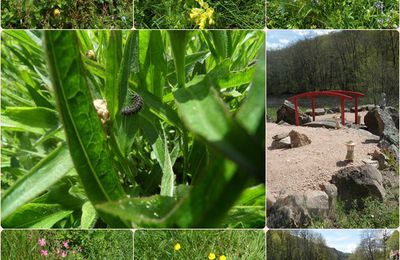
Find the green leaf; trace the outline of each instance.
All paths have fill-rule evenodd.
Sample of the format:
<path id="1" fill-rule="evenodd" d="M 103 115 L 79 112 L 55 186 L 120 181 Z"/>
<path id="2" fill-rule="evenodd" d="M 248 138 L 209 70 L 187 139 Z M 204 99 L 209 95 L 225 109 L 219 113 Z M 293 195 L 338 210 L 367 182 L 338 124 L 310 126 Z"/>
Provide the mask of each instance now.
<path id="1" fill-rule="evenodd" d="M 4 115 L 10 119 L 19 123 L 25 125 L 35 128 L 56 128 L 58 125 L 58 118 L 55 110 L 42 107 L 9 107 L 5 109 Z"/>
<path id="2" fill-rule="evenodd" d="M 169 30 L 168 33 L 174 59 L 175 66 L 177 77 L 178 83 L 178 87 L 184 87 L 186 79 L 185 78 L 185 67 L 186 45 L 189 39 L 188 35 L 188 32 L 184 31 L 173 30 Z"/>
<path id="3" fill-rule="evenodd" d="M 163 154 L 164 160 L 161 165 L 160 165 L 163 171 L 163 174 L 161 182 L 161 188 L 160 195 L 162 196 L 166 196 L 173 197 L 174 192 L 175 176 L 172 168 L 172 164 L 169 151 L 168 148 L 168 141 L 165 132 L 164 128 L 161 125 L 164 139 L 163 142 L 164 149 Z"/>
<path id="4" fill-rule="evenodd" d="M 45 43 L 48 65 L 58 105 L 58 109 L 64 126 L 68 144 L 76 170 L 79 175 L 88 197 L 94 205 L 108 201 L 120 199 L 125 196 L 125 194 L 118 177 L 113 167 L 107 144 L 106 137 L 100 121 L 94 108 L 88 86 L 86 81 L 85 72 L 81 59 L 78 41 L 75 31 L 45 31 Z M 122 223 L 115 222 L 111 219 L 113 225 L 119 225 Z M 108 216 L 101 216 L 105 218 Z"/>
<path id="5" fill-rule="evenodd" d="M 130 222 L 132 227 L 167 227 L 168 225 L 167 220 L 171 211 L 177 200 L 173 198 L 169 197 L 164 197 L 157 195 L 156 196 L 146 197 L 137 198 L 125 199 L 118 201 L 110 202 L 98 205 L 96 208 L 102 212 L 115 215 L 126 221 Z"/>
<path id="6" fill-rule="evenodd" d="M 19 180 L 3 194 L 1 202 L 2 205 L 1 210 L 1 215 L 2 219 L 6 218 L 13 212 L 26 203 L 45 191 L 60 179 L 74 167 L 70 157 L 69 152 L 66 146 L 62 145 L 37 164 L 29 173 L 25 175 Z"/>
<path id="7" fill-rule="evenodd" d="M 256 143 L 237 122 L 230 115 L 220 99 L 217 92 L 212 88 L 208 87 L 206 82 L 201 77 L 197 77 L 188 83 L 186 89 L 179 89 L 173 93 L 180 114 L 187 128 L 203 138 L 210 144 L 226 155 L 229 158 L 234 161 L 246 172 L 260 179 L 264 179 L 264 149 L 261 143 Z"/>
<path id="8" fill-rule="evenodd" d="M 259 54 L 259 59 L 256 67 L 256 71 L 249 91 L 245 101 L 236 116 L 239 122 L 246 128 L 249 133 L 254 134 L 260 126 L 264 127 L 265 107 L 265 52 L 264 47 L 261 47 Z"/>
<path id="9" fill-rule="evenodd" d="M 2 221 L 2 227 L 9 228 L 39 228 L 43 229 L 48 228 L 53 228 L 54 224 L 63 219 L 74 212 L 71 210 L 64 210 L 60 205 L 56 204 L 29 203 L 21 207 L 7 218 Z"/>
<path id="10" fill-rule="evenodd" d="M 83 204 L 82 208 L 81 223 L 80 228 L 85 229 L 93 228 L 97 220 L 97 216 L 95 208 L 94 208 L 90 202 L 91 201 L 88 201 Z"/>

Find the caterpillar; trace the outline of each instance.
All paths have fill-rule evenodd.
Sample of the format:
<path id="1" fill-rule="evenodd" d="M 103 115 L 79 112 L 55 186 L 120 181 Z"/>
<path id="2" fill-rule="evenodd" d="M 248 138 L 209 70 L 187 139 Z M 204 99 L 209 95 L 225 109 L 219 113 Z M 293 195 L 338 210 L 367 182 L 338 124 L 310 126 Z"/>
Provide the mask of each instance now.
<path id="1" fill-rule="evenodd" d="M 131 96 L 131 104 L 121 110 L 121 114 L 125 116 L 133 115 L 139 112 L 143 106 L 143 99 L 140 95 L 136 93 L 132 93 Z"/>

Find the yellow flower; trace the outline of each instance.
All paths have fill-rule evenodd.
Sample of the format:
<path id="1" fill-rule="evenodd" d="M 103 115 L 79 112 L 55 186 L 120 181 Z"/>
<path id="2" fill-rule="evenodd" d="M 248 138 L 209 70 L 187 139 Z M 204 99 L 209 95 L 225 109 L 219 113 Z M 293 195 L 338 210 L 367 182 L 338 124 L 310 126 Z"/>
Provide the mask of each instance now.
<path id="1" fill-rule="evenodd" d="M 56 17 L 60 16 L 61 13 L 59 9 L 57 7 L 55 10 L 54 8 L 53 15 Z"/>
<path id="2" fill-rule="evenodd" d="M 216 259 L 216 255 L 213 253 L 209 253 L 208 258 L 208 259 L 212 260 Z"/>
<path id="3" fill-rule="evenodd" d="M 225 255 L 221 255 L 219 258 L 219 260 L 226 260 L 226 256 Z"/>
<path id="4" fill-rule="evenodd" d="M 176 243 L 174 247 L 175 252 L 176 251 L 179 251 L 181 249 L 181 245 L 178 243 Z"/>
<path id="5" fill-rule="evenodd" d="M 190 13 L 189 16 L 191 20 L 193 20 L 200 29 L 205 29 L 208 21 L 209 26 L 210 25 L 215 24 L 215 20 L 213 18 L 214 13 L 214 9 L 210 7 L 207 3 L 202 0 L 196 0 L 196 2 L 203 8 L 192 8 Z"/>

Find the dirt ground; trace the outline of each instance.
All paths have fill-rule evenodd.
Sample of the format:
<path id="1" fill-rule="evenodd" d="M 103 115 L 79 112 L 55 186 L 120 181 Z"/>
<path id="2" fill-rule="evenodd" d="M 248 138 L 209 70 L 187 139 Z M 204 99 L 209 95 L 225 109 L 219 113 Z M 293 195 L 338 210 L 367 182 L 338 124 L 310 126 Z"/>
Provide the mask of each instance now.
<path id="1" fill-rule="evenodd" d="M 377 147 L 379 137 L 372 134 L 364 130 L 359 130 L 347 128 L 337 129 L 314 128 L 308 127 L 284 126 L 273 123 L 267 123 L 267 181 L 268 193 L 275 196 L 282 192 L 295 192 L 309 190 L 320 190 L 320 185 L 329 181 L 335 172 L 344 167 L 352 165 L 363 165 L 362 160 L 370 158 L 368 154 L 373 152 Z M 312 144 L 297 148 L 270 150 L 273 135 L 290 132 L 292 129 L 306 135 L 311 139 Z M 345 143 L 351 140 L 356 143 L 355 150 L 355 161 L 350 164 L 345 164 L 346 148 Z M 354 113 L 346 113 L 346 120 L 354 121 Z M 327 118 L 331 119 L 333 115 L 316 116 L 316 121 Z M 360 112 L 363 117 L 367 112 Z"/>

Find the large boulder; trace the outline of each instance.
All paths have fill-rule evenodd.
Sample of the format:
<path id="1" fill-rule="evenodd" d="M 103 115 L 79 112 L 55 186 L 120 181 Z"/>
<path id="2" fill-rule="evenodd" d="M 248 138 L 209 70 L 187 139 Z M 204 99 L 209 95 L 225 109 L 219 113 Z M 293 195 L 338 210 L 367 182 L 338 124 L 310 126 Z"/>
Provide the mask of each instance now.
<path id="1" fill-rule="evenodd" d="M 398 112 L 394 108 L 390 107 L 383 109 L 379 107 L 375 107 L 375 108 L 371 110 L 366 114 L 364 118 L 364 122 L 370 132 L 376 135 L 381 136 L 385 130 L 386 129 L 394 128 L 398 128 Z"/>
<path id="2" fill-rule="evenodd" d="M 286 99 L 282 105 L 281 105 L 277 111 L 277 120 L 276 122 L 284 121 L 290 124 L 294 125 L 295 123 L 295 115 L 294 104 L 287 100 Z M 299 112 L 299 121 L 300 125 L 305 124 L 303 123 L 311 122 L 311 117 L 305 114 Z"/>
<path id="3" fill-rule="evenodd" d="M 382 201 L 385 195 L 385 190 L 382 184 L 382 176 L 380 172 L 374 167 L 368 164 L 356 167 L 354 166 L 347 167 L 340 170 L 333 176 L 330 182 L 337 187 L 338 197 L 340 200 L 344 201 L 346 209 L 352 208 L 352 204 L 356 199 L 359 203 L 363 199 L 370 197 L 374 197 L 381 201 Z"/>
<path id="4" fill-rule="evenodd" d="M 269 208 L 268 215 L 268 227 L 273 228 L 303 228 L 310 225 L 312 216 L 318 216 L 319 218 L 323 218 L 327 217 L 330 211 L 329 204 L 329 197 L 324 191 L 311 191 L 311 190 L 304 193 L 290 194 L 279 197 L 273 205 Z"/>
<path id="5" fill-rule="evenodd" d="M 384 149 L 386 149 L 397 157 L 399 152 L 399 142 L 398 119 L 398 114 L 397 110 L 391 107 L 387 107 L 383 109 L 379 107 L 375 107 L 374 109 L 368 112 L 364 118 L 365 124 L 370 132 L 376 135 L 380 136 L 379 146 Z"/>
<path id="6" fill-rule="evenodd" d="M 293 148 L 300 147 L 306 145 L 311 144 L 311 140 L 305 135 L 298 132 L 294 130 L 292 130 L 289 134 L 290 139 L 291 143 L 291 147 Z"/>
<path id="7" fill-rule="evenodd" d="M 314 111 L 316 116 L 324 115 L 326 114 L 326 110 L 323 108 L 315 108 L 315 110 Z M 307 109 L 305 113 L 308 115 L 312 115 L 312 109 Z"/>

